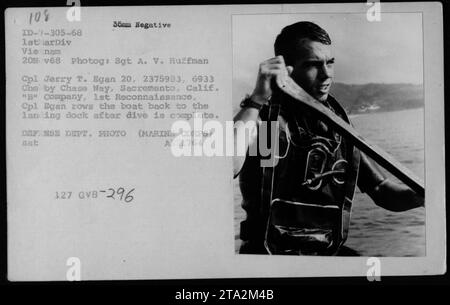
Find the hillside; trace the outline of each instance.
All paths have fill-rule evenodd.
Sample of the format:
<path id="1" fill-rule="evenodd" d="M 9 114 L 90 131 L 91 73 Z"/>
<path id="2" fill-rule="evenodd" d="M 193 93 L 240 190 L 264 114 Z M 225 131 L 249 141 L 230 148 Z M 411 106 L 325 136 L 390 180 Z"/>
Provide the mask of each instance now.
<path id="1" fill-rule="evenodd" d="M 394 84 L 372 83 L 359 85 L 339 83 L 332 83 L 331 93 L 346 109 L 350 113 L 377 112 L 398 110 L 424 107 L 423 85 L 410 84 Z M 236 82 L 233 91 L 233 113 L 237 112 L 239 108 L 239 103 L 246 93 L 251 92 L 252 87 L 248 84 Z"/>
<path id="2" fill-rule="evenodd" d="M 372 83 L 361 85 L 352 85 L 340 83 L 334 83 L 331 89 L 331 93 L 347 110 L 350 113 L 372 112 L 379 111 L 390 111 L 414 108 L 419 108 L 424 106 L 423 86 L 411 84 L 386 84 Z"/>

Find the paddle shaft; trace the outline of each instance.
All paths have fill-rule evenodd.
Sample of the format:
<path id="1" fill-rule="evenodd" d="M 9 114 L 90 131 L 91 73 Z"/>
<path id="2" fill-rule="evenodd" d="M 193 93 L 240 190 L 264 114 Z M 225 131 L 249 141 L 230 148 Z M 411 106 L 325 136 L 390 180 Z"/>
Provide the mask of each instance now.
<path id="1" fill-rule="evenodd" d="M 335 130 L 352 141 L 356 147 L 407 185 L 419 195 L 424 196 L 424 185 L 420 178 L 419 178 L 390 155 L 376 145 L 367 141 L 350 125 L 317 100 L 312 97 L 289 77 L 276 80 L 277 87 L 283 92 L 300 102 L 326 122 L 332 126 Z"/>

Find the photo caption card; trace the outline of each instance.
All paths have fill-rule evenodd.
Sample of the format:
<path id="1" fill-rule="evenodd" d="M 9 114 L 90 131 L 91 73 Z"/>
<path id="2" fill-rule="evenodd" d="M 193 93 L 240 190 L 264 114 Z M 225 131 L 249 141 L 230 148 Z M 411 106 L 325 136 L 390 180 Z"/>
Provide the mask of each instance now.
<path id="1" fill-rule="evenodd" d="M 384 4 L 379 26 L 367 19 L 369 7 L 364 4 L 340 5 L 177 6 L 38 8 L 8 8 L 5 13 L 6 45 L 6 113 L 8 216 L 8 279 L 14 281 L 34 281 L 225 278 L 257 277 L 367 276 L 369 257 L 380 257 L 381 275 L 418 275 L 443 273 L 445 266 L 445 207 L 443 157 L 443 99 L 442 12 L 438 4 Z M 398 217 L 364 210 L 363 194 L 357 194 L 353 204 L 353 220 L 350 224 L 348 245 L 360 251 L 357 257 L 256 255 L 239 253 L 243 238 L 241 223 L 250 213 L 241 207 L 242 196 L 238 178 L 233 179 L 233 117 L 240 109 L 239 104 L 254 88 L 260 63 L 273 56 L 274 39 L 284 26 L 303 20 L 315 22 L 330 32 L 337 59 L 334 88 L 341 90 L 333 92 L 360 130 L 425 180 L 425 209 Z M 418 143 L 405 140 L 405 150 L 417 153 L 404 156 L 395 144 L 383 146 L 381 133 L 364 129 L 364 125 L 398 121 L 398 117 L 408 117 L 414 132 L 422 132 Z M 400 56 L 394 51 L 413 45 L 414 64 L 382 78 L 384 66 L 365 64 L 363 59 L 372 54 L 374 63 L 385 61 L 386 67 Z M 392 45 L 395 37 L 384 29 L 402 19 L 413 34 Z M 360 39 L 366 43 L 352 46 L 347 34 L 354 25 L 364 26 L 368 35 L 379 39 Z M 377 229 L 387 226 L 383 221 L 392 223 L 392 237 L 383 253 L 380 247 L 387 242 L 378 237 L 387 233 Z M 388 87 L 359 87 L 366 83 L 393 83 Z M 377 91 L 390 90 L 391 98 L 374 97 Z M 397 241 L 405 237 L 416 244 L 407 246 Z M 392 107 L 395 94 L 403 95 L 403 100 Z M 359 56 L 363 68 L 351 63 Z"/>

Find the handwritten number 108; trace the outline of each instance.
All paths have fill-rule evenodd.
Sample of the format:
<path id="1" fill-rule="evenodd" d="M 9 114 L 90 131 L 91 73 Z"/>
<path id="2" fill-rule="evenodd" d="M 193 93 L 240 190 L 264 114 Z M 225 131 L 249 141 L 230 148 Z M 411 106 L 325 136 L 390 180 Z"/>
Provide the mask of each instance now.
<path id="1" fill-rule="evenodd" d="M 41 17 L 43 17 L 43 19 L 42 20 L 46 22 L 49 20 L 49 14 L 47 9 L 45 9 L 42 14 L 40 11 L 32 13 L 30 13 L 29 18 L 29 22 L 30 26 L 33 22 L 33 21 L 37 23 L 41 21 Z"/>

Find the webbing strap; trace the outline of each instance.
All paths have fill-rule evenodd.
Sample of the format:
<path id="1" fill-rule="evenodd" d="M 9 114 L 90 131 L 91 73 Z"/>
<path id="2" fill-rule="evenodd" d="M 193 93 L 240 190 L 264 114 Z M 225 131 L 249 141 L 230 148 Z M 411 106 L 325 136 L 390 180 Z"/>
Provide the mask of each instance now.
<path id="1" fill-rule="evenodd" d="M 262 200 L 261 209 L 261 214 L 264 218 L 262 219 L 267 219 L 268 214 L 270 207 L 273 195 L 273 189 L 274 173 L 275 161 L 276 157 L 273 148 L 275 143 L 268 143 L 267 147 L 271 147 L 271 153 L 269 156 L 273 161 L 271 166 L 263 167 L 262 183 L 261 194 L 261 202 Z M 269 106 L 268 116 L 267 120 L 269 126 L 271 122 L 277 122 L 280 111 L 280 106 L 279 102 L 272 99 L 272 102 Z M 272 140 L 271 133 L 272 129 L 268 126 L 266 129 L 266 138 L 268 142 Z"/>

